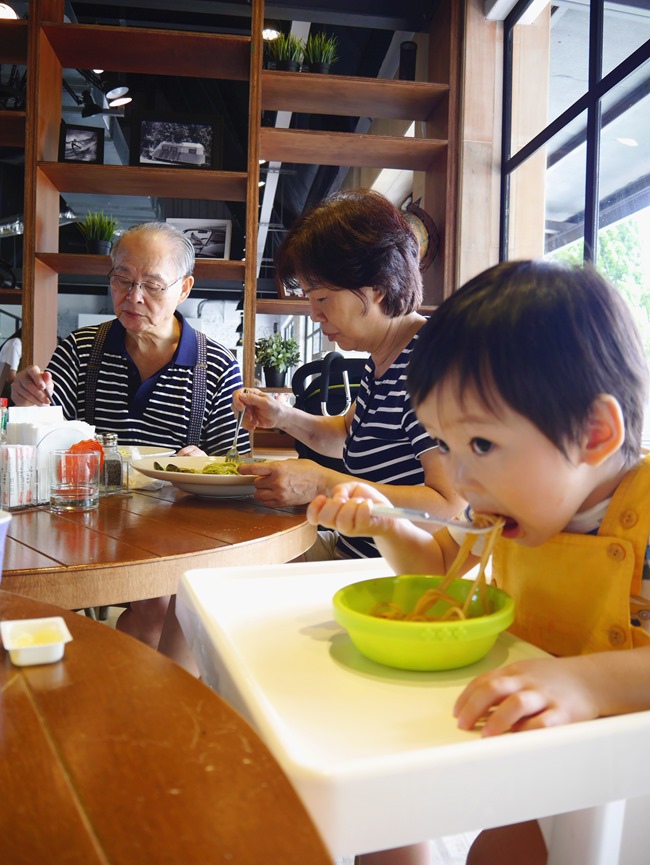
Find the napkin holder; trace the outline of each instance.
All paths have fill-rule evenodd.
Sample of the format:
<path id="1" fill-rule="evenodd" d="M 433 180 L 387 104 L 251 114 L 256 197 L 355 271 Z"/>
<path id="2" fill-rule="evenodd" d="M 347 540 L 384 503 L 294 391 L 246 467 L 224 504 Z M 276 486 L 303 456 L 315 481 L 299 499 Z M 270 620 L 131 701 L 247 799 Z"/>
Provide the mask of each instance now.
<path id="1" fill-rule="evenodd" d="M 49 452 L 58 449 L 66 449 L 81 441 L 95 438 L 95 427 L 83 421 L 65 421 L 61 406 L 48 406 L 46 407 L 9 407 L 6 434 L 6 444 L 34 446 L 36 455 L 35 466 L 35 481 L 34 504 L 41 504 L 49 501 Z M 21 502 L 17 501 L 14 506 L 19 506 Z"/>

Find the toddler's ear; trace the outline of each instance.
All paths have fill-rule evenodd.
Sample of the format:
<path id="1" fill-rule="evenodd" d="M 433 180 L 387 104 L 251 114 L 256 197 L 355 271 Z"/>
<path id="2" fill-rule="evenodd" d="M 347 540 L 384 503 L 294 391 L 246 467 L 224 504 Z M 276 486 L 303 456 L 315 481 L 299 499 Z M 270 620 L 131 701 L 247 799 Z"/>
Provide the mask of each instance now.
<path id="1" fill-rule="evenodd" d="M 600 394 L 592 403 L 583 439 L 582 449 L 583 461 L 595 467 L 617 452 L 623 445 L 625 438 L 625 423 L 621 407 L 617 399 L 609 394 Z"/>

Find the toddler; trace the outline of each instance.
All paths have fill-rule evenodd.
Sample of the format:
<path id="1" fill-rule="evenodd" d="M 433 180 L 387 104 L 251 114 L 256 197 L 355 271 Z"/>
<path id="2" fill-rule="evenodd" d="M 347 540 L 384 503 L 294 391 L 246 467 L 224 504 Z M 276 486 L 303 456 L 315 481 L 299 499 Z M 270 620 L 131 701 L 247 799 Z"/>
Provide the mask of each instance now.
<path id="1" fill-rule="evenodd" d="M 419 420 L 438 444 L 448 476 L 472 513 L 502 516 L 506 524 L 492 556 L 492 580 L 516 599 L 513 633 L 556 656 L 512 664 L 475 677 L 458 699 L 454 711 L 459 727 L 470 730 L 481 722 L 484 737 L 650 709 L 650 635 L 643 626 L 650 616 L 650 573 L 646 567 L 650 522 L 650 461 L 641 457 L 641 436 L 648 377 L 640 339 L 628 308 L 616 291 L 592 268 L 579 269 L 539 260 L 504 262 L 480 274 L 443 303 L 423 328 L 409 365 L 408 386 Z M 451 529 L 430 534 L 408 522 L 372 516 L 373 504 L 388 504 L 378 491 L 357 482 L 336 487 L 331 498 L 317 497 L 307 510 L 310 521 L 348 534 L 373 535 L 381 553 L 397 573 L 445 574 L 455 557 L 464 533 Z M 536 823 L 481 833 L 467 862 L 544 862 L 547 854 Z M 478 537 L 465 569 L 477 563 L 483 539 Z"/>

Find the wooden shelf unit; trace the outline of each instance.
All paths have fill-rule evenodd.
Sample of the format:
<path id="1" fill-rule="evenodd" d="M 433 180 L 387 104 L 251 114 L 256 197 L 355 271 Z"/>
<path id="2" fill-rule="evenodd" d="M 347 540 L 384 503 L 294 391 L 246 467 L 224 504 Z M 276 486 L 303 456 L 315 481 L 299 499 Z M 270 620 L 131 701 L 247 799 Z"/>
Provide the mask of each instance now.
<path id="1" fill-rule="evenodd" d="M 457 4 L 452 0 L 443 0 L 431 25 L 432 38 L 435 42 L 435 60 L 428 65 L 443 80 L 436 82 L 408 81 L 264 70 L 261 74 L 261 105 L 263 110 L 299 112 L 305 114 L 347 116 L 386 121 L 399 120 L 421 123 L 416 137 L 355 132 L 332 132 L 264 126 L 260 128 L 260 156 L 272 162 L 420 171 L 425 175 L 425 198 L 421 206 L 433 216 L 441 235 L 438 259 L 425 278 L 425 295 L 428 303 L 435 303 L 455 288 L 456 258 L 455 237 L 458 160 L 453 152 L 456 141 L 458 86 L 454 63 L 454 51 L 460 41 L 462 22 Z M 298 314 L 309 311 L 307 302 L 260 299 L 257 303 L 257 313 Z"/>
<path id="2" fill-rule="evenodd" d="M 247 203 L 246 237 L 248 250 L 257 248 L 259 101 L 259 74 L 262 63 L 262 42 L 251 37 L 139 28 L 63 23 L 63 0 L 39 0 L 23 29 L 26 53 L 28 43 L 35 48 L 29 71 L 30 88 L 28 109 L 39 122 L 28 128 L 25 203 L 24 332 L 25 362 L 45 365 L 56 344 L 56 314 L 58 275 L 65 274 L 100 276 L 110 271 L 110 257 L 58 253 L 58 195 L 68 193 L 134 195 Z M 99 68 L 109 71 L 244 81 L 250 82 L 249 113 L 249 151 L 246 171 L 225 171 L 139 166 L 70 164 L 58 162 L 58 140 L 61 117 L 61 77 L 64 68 Z M 256 278 L 254 267 L 255 256 L 250 254 L 247 261 L 197 260 L 195 274 L 200 279 L 243 282 L 249 307 L 248 316 L 254 322 Z M 253 0 L 252 32 L 261 32 L 263 20 L 262 0 Z M 254 367 L 254 347 L 249 348 L 244 365 L 252 379 Z M 11 41 L 6 27 L 0 28 L 0 49 Z"/>
<path id="3" fill-rule="evenodd" d="M 454 288 L 458 157 L 455 153 L 458 82 L 453 59 L 458 52 L 463 24 L 455 0 L 441 0 L 431 27 L 434 60 L 430 60 L 430 83 L 262 70 L 263 42 L 258 38 L 152 29 L 70 24 L 63 21 L 64 0 L 40 0 L 31 7 L 29 21 L 0 22 L 0 57 L 11 62 L 28 61 L 28 112 L 7 118 L 3 111 L 0 122 L 11 140 L 19 139 L 25 127 L 26 151 L 23 323 L 25 363 L 46 364 L 56 344 L 58 274 L 105 275 L 109 258 L 58 253 L 58 196 L 66 192 L 136 195 L 246 202 L 246 262 L 211 260 L 197 261 L 196 277 L 219 280 L 244 280 L 243 332 L 254 335 L 256 313 L 307 314 L 307 301 L 256 299 L 256 260 L 259 202 L 259 157 L 280 162 L 405 169 L 425 172 L 427 193 L 422 205 L 433 215 L 441 234 L 441 247 L 435 266 L 436 293 L 441 296 Z M 140 166 L 89 165 L 58 163 L 62 69 L 100 67 L 110 71 L 249 81 L 249 122 L 246 172 L 207 171 Z M 425 137 L 323 132 L 261 127 L 262 109 L 411 121 L 425 124 Z M 254 373 L 254 339 L 245 340 L 243 370 L 245 383 L 252 384 Z M 252 0 L 251 34 L 261 33 L 264 19 L 264 0 Z"/>

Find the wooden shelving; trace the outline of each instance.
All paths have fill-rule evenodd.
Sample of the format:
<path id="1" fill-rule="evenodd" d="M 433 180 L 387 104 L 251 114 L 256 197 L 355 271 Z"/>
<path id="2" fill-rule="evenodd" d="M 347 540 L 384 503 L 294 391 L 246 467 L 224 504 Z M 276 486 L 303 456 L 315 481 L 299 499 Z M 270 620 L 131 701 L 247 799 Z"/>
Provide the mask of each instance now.
<path id="1" fill-rule="evenodd" d="M 387 136 L 298 130 L 263 127 L 260 131 L 260 152 L 262 157 L 271 161 L 325 165 L 389 168 L 425 171 L 432 166 L 436 158 L 446 151 L 447 142 L 433 139 L 394 137 Z"/>
<path id="2" fill-rule="evenodd" d="M 28 29 L 28 21 L 24 20 L 8 20 L 2 19 L 0 22 L 0 57 L 2 64 L 7 63 L 21 65 L 25 65 L 27 61 Z"/>
<path id="3" fill-rule="evenodd" d="M 39 162 L 36 167 L 61 192 L 162 196 L 172 198 L 207 199 L 230 201 L 246 201 L 247 174 L 243 172 L 230 172 L 175 168 L 166 168 L 111 165 L 96 165 L 79 163 Z"/>
<path id="4" fill-rule="evenodd" d="M 74 275 L 105 276 L 109 272 L 111 265 L 110 256 L 82 254 L 58 253 L 37 253 L 37 260 L 57 274 Z M 245 262 L 218 259 L 197 259 L 194 273 L 195 278 L 217 280 L 244 280 Z"/>
<path id="5" fill-rule="evenodd" d="M 26 116 L 25 111 L 0 110 L 0 146 L 13 147 L 24 147 L 25 141 L 25 132 Z"/>
<path id="6" fill-rule="evenodd" d="M 63 67 L 89 69 L 100 67 L 106 70 L 150 74 L 170 74 L 183 76 L 241 80 L 249 80 L 251 43 L 250 37 L 137 28 L 52 23 L 44 25 L 42 29 Z"/>
<path id="7" fill-rule="evenodd" d="M 58 198 L 67 192 L 240 202 L 246 202 L 246 261 L 197 260 L 195 275 L 200 279 L 244 282 L 244 332 L 254 335 L 256 314 L 309 314 L 308 301 L 256 298 L 256 256 L 259 203 L 259 158 L 285 163 L 407 169 L 425 173 L 436 220 L 443 236 L 439 260 L 453 261 L 455 235 L 444 219 L 454 211 L 456 161 L 450 120 L 458 93 L 439 50 L 432 68 L 443 70 L 441 83 L 413 82 L 262 70 L 262 42 L 260 38 L 156 29 L 63 23 L 63 0 L 39 0 L 30 11 L 30 21 L 0 22 L 0 57 L 3 62 L 28 63 L 28 116 L 38 117 L 38 123 L 29 124 L 23 112 L 0 112 L 0 144 L 11 144 L 27 137 L 26 163 L 24 295 L 23 305 L 27 362 L 48 360 L 55 338 L 58 274 L 102 276 L 111 268 L 109 257 L 58 253 Z M 247 171 L 210 171 L 148 166 L 92 165 L 57 162 L 61 106 L 61 71 L 66 68 L 96 69 L 151 75 L 175 75 L 249 82 L 249 117 Z M 419 136 L 331 132 L 261 127 L 261 110 L 285 110 L 300 113 L 420 122 Z M 252 0 L 251 34 L 261 33 L 264 17 L 264 0 Z M 254 341 L 247 340 L 244 349 L 244 379 L 252 384 L 254 369 Z M 438 282 L 447 284 L 454 267 L 436 264 Z M 438 35 L 437 43 L 450 50 L 452 35 Z M 448 29 L 447 10 L 442 12 L 443 31 Z M 448 10 L 451 0 L 442 0 L 441 9 Z"/>
<path id="8" fill-rule="evenodd" d="M 391 119 L 428 120 L 438 105 L 448 95 L 449 87 L 443 84 L 316 74 L 264 71 L 261 76 L 262 92 L 262 108 L 266 110 L 287 110 L 298 112 Z"/>

